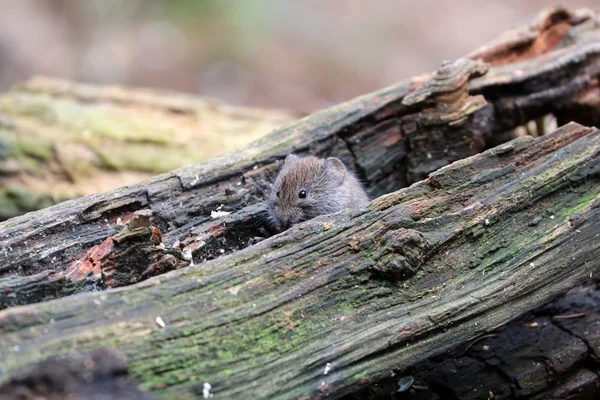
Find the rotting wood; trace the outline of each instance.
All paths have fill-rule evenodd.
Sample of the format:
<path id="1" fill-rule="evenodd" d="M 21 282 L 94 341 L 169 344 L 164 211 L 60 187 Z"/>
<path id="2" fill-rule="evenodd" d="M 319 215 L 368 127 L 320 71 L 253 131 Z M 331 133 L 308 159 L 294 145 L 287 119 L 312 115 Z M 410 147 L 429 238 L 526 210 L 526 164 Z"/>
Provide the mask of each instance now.
<path id="1" fill-rule="evenodd" d="M 600 288 L 597 282 L 573 290 L 562 297 L 506 325 L 497 328 L 490 333 L 460 345 L 445 353 L 401 371 L 392 371 L 385 379 L 358 392 L 345 396 L 342 400 L 371 400 L 402 399 L 437 400 L 449 398 L 458 400 L 495 399 L 511 399 L 534 400 L 559 399 L 584 400 L 598 398 L 600 391 Z M 398 394 L 398 381 L 403 378 L 413 378 L 412 390 Z M 575 318 L 563 319 L 564 315 L 579 315 Z"/>
<path id="2" fill-rule="evenodd" d="M 481 62 L 462 59 L 444 65 L 437 75 L 417 77 L 303 119 L 264 137 L 247 148 L 200 165 L 182 169 L 112 191 L 82 198 L 0 223 L 0 286 L 12 290 L 0 299 L 0 307 L 34 302 L 104 286 L 101 275 L 89 269 L 86 284 L 64 279 L 68 271 L 96 246 L 118 233 L 135 211 L 149 209 L 153 212 L 153 224 L 161 233 L 167 249 L 180 244 L 180 251 L 192 254 L 195 263 L 232 253 L 246 247 L 258 232 L 255 228 L 260 222 L 258 203 L 263 195 L 249 180 L 253 179 L 266 186 L 287 153 L 298 152 L 340 157 L 358 173 L 374 197 L 400 189 L 441 167 L 509 139 L 505 133 L 518 126 L 548 114 L 555 114 L 561 123 L 573 120 L 600 126 L 600 105 L 591 101 L 597 92 L 600 73 L 600 30 L 597 16 L 588 11 L 570 11 L 557 7 L 545 12 L 532 24 L 514 31 L 517 37 L 527 30 L 527 41 L 515 43 L 511 34 L 470 56 L 475 60 L 492 61 L 494 65 L 483 77 L 475 78 L 486 71 Z M 560 24 L 565 33 L 562 39 L 541 45 L 556 24 Z M 40 278 L 45 286 L 57 287 L 54 291 L 38 290 L 31 286 L 32 277 Z M 215 219 L 211 216 L 215 210 L 230 212 L 228 216 Z M 510 52 L 520 53 L 516 63 L 511 63 Z M 429 84 L 440 77 L 447 79 L 442 85 Z M 141 279 L 132 275 L 131 283 Z"/>
<path id="3" fill-rule="evenodd" d="M 537 307 L 600 271 L 600 131 L 571 124 L 539 138 L 520 138 L 434 172 L 427 180 L 373 201 L 369 208 L 316 218 L 232 255 L 169 273 L 121 289 L 75 296 L 0 312 L 0 355 L 3 378 L 48 356 L 67 351 L 85 351 L 104 345 L 125 354 L 132 375 L 143 387 L 163 396 L 200 395 L 205 381 L 210 383 L 216 396 L 227 398 L 336 398 L 388 375 L 393 368 L 404 369 Z"/>

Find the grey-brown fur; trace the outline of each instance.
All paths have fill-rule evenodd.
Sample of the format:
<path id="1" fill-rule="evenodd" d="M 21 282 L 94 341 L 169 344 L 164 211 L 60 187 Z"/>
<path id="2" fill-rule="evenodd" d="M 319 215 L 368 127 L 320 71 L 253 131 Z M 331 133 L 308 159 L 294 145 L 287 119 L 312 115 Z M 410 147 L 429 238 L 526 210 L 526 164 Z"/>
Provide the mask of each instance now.
<path id="1" fill-rule="evenodd" d="M 369 201 L 368 197 L 358 180 L 344 165 L 338 158 L 321 159 L 313 156 L 301 157 L 291 154 L 286 157 L 284 164 L 277 177 L 266 202 L 267 217 L 272 226 L 279 231 L 285 230 L 293 225 L 320 215 L 334 213 L 349 208 L 359 208 L 367 205 Z M 306 198 L 299 198 L 302 190 L 306 193 Z"/>

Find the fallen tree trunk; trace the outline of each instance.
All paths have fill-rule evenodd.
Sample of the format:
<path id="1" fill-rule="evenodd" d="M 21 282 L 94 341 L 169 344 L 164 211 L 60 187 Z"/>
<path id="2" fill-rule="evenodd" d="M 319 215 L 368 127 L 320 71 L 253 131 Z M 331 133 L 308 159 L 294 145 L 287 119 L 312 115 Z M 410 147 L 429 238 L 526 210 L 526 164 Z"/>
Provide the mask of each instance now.
<path id="1" fill-rule="evenodd" d="M 552 112 L 560 123 L 571 120 L 597 124 L 599 59 L 596 17 L 588 13 L 554 9 L 519 34 L 470 55 L 495 67 L 463 59 L 444 66 L 432 77 L 418 78 L 306 119 L 273 134 L 244 151 L 201 166 L 180 170 L 139 184 L 57 206 L 1 224 L 0 307 L 12 307 L 108 286 L 124 286 L 171 269 L 233 253 L 230 257 L 172 273 L 120 291 L 73 297 L 34 307 L 14 308 L 0 313 L 0 355 L 8 361 L 0 379 L 49 355 L 106 345 L 124 351 L 143 386 L 164 394 L 201 393 L 206 378 L 220 394 L 241 396 L 310 394 L 339 396 L 389 373 L 389 368 L 403 368 L 468 338 L 473 332 L 515 317 L 581 281 L 586 274 L 597 271 L 598 248 L 591 238 L 598 233 L 598 133 L 572 125 L 534 143 L 519 141 L 433 174 L 427 181 L 380 199 L 361 215 L 350 213 L 314 221 L 281 236 L 240 252 L 257 230 L 245 226 L 257 220 L 258 193 L 235 168 L 259 167 L 246 174 L 264 183 L 287 152 L 302 151 L 343 157 L 367 182 L 373 196 L 401 188 L 448 163 L 510 138 L 508 130 Z M 152 209 L 152 225 L 143 214 L 131 219 L 134 210 Z M 213 210 L 232 213 L 213 220 Z"/>
<path id="2" fill-rule="evenodd" d="M 219 102 L 181 94 L 113 86 L 98 86 L 38 77 L 0 95 L 0 221 L 76 197 L 109 190 L 187 165 L 197 163 L 250 142 L 277 128 L 300 117 L 287 112 L 228 106 Z"/>
<path id="3" fill-rule="evenodd" d="M 31 303 L 104 287 L 130 284 L 188 263 L 180 254 L 189 254 L 195 263 L 232 253 L 247 246 L 258 231 L 248 227 L 259 223 L 260 215 L 256 206 L 263 196 L 247 177 L 266 185 L 287 153 L 300 152 L 339 157 L 352 167 L 364 181 L 373 197 L 405 187 L 441 167 L 512 138 L 507 132 L 530 121 L 553 113 L 561 124 L 572 120 L 599 126 L 598 77 L 600 73 L 600 32 L 595 14 L 585 11 L 569 11 L 558 8 L 543 13 L 531 24 L 470 55 L 471 59 L 461 59 L 445 65 L 435 74 L 416 78 L 311 116 L 272 133 L 245 149 L 197 166 L 182 169 L 112 191 L 71 201 L 0 224 L 0 308 Z M 152 209 L 154 226 L 159 229 L 166 248 L 176 247 L 175 254 L 166 254 L 167 259 L 153 258 L 157 266 L 147 264 L 130 271 L 121 271 L 123 278 L 108 282 L 102 276 L 109 237 L 115 237 L 136 210 Z M 217 211 L 231 214 L 225 217 L 213 218 Z M 489 61 L 494 67 L 488 71 L 487 65 L 473 60 Z"/>
<path id="4" fill-rule="evenodd" d="M 202 394 L 203 382 L 209 382 L 215 395 L 225 398 L 284 398 L 340 396 L 400 368 L 405 368 L 518 316 L 600 272 L 600 183 L 600 131 L 571 124 L 539 139 L 521 138 L 432 173 L 429 179 L 374 201 L 368 209 L 318 218 L 231 255 L 154 278 L 123 289 L 70 297 L 47 303 L 9 309 L 0 313 L 2 373 L 6 376 L 49 355 L 70 351 L 86 351 L 102 345 L 117 349 L 126 356 L 132 374 L 145 387 L 161 394 Z"/>
<path id="5" fill-rule="evenodd" d="M 426 400 L 454 399 L 463 400 L 512 398 L 537 400 L 554 399 L 584 400 L 596 398 L 600 390 L 600 286 L 591 284 L 571 291 L 561 298 L 527 314 L 523 317 L 437 356 L 403 370 L 395 370 L 387 377 L 357 392 L 344 396 L 343 400 L 379 400 L 404 398 Z M 7 400 L 27 400 L 43 396 L 50 400 L 67 398 L 92 400 L 98 398 L 138 400 L 155 398 L 146 392 L 142 393 L 136 389 L 128 375 L 125 363 L 105 348 L 84 354 L 76 353 L 69 357 L 63 356 L 50 358 L 13 377 L 0 387 L 0 391 Z"/>

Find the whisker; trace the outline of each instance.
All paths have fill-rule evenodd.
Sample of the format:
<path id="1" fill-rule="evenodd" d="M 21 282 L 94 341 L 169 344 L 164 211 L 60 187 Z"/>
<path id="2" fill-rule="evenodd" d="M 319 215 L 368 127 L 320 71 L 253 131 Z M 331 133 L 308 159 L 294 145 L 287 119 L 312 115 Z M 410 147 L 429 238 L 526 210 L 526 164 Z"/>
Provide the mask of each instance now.
<path id="1" fill-rule="evenodd" d="M 244 177 L 247 178 L 254 184 L 256 188 L 266 196 L 268 197 L 268 195 L 264 189 L 251 177 Z M 241 169 L 242 168 L 236 167 L 242 174 L 243 176 L 246 172 Z"/>

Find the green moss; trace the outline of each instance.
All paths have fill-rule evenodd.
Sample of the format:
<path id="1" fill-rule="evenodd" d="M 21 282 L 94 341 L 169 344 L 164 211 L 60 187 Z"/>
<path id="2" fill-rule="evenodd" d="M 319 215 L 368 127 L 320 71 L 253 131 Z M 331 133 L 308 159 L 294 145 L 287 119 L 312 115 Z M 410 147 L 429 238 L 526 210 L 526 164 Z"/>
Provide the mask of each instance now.
<path id="1" fill-rule="evenodd" d="M 366 377 L 369 376 L 369 372 L 367 371 L 361 370 L 363 371 L 358 372 L 351 376 L 350 380 L 351 382 L 356 381 L 357 381 Z"/>
<path id="2" fill-rule="evenodd" d="M 574 196 L 575 204 L 559 211 L 557 214 L 563 217 L 569 217 L 573 215 L 581 212 L 590 207 L 594 201 L 600 199 L 600 185 L 595 185 L 598 190 L 592 191 L 587 195 L 582 197 Z"/>
<path id="3" fill-rule="evenodd" d="M 190 165 L 201 161 L 208 156 L 192 150 L 180 148 L 163 148 L 147 145 L 123 145 L 125 146 L 111 148 L 109 154 L 102 152 L 102 161 L 112 168 L 119 170 L 134 170 L 155 173 L 160 173 L 173 170 L 185 165 Z"/>
<path id="4" fill-rule="evenodd" d="M 127 109 L 123 110 L 99 103 L 99 104 L 78 103 L 72 100 L 53 97 L 47 94 L 31 93 L 11 93 L 10 97 L 6 96 L 0 99 L 0 110 L 4 109 L 11 114 L 34 118 L 56 125 L 60 125 L 64 131 L 71 131 L 74 137 L 85 138 L 90 137 L 110 139 L 134 143 L 149 143 L 164 145 L 171 143 L 175 133 L 170 125 L 160 126 L 156 122 L 131 113 Z"/>
<path id="5" fill-rule="evenodd" d="M 51 143 L 42 141 L 38 138 L 34 140 L 20 139 L 15 141 L 11 143 L 11 147 L 12 153 L 16 158 L 20 158 L 26 156 L 33 157 L 45 161 L 51 160 L 53 157 Z"/>

